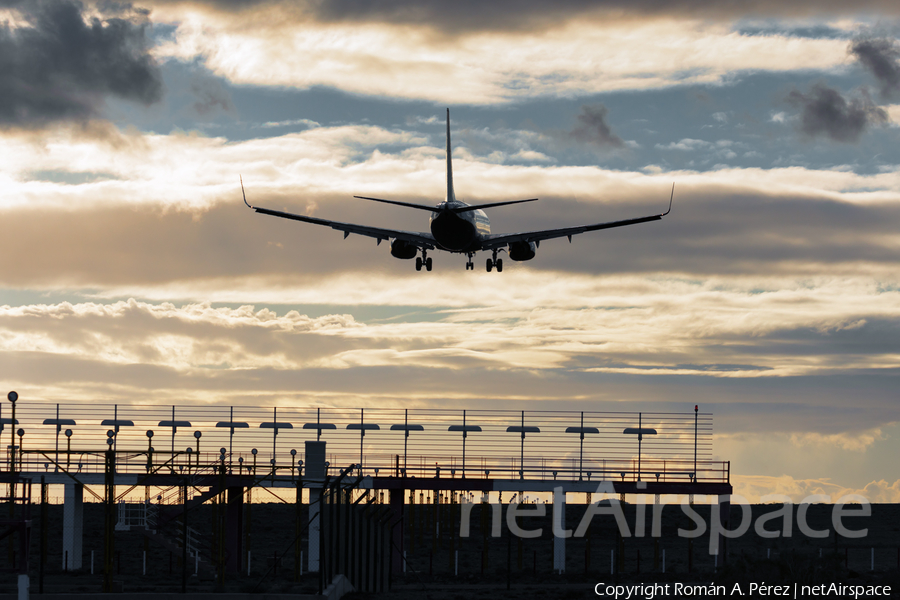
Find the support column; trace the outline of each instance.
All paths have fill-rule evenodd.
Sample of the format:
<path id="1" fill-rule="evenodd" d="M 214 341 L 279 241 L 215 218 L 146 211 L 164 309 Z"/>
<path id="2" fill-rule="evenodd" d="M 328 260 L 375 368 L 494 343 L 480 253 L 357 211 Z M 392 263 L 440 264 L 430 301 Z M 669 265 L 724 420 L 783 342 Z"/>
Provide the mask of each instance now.
<path id="1" fill-rule="evenodd" d="M 717 499 L 719 506 L 719 519 L 721 524 L 720 533 L 723 529 L 730 530 L 730 517 L 731 509 L 730 494 L 719 495 Z M 727 565 L 727 539 L 721 532 L 718 536 L 718 553 L 720 558 L 717 563 L 722 566 Z"/>
<path id="2" fill-rule="evenodd" d="M 244 503 L 244 488 L 240 486 L 232 486 L 227 488 L 226 499 L 226 521 L 225 542 L 227 561 L 226 568 L 227 572 L 242 572 L 243 547 L 242 542 Z"/>
<path id="3" fill-rule="evenodd" d="M 320 511 L 320 505 L 321 491 L 317 489 L 310 489 L 310 500 L 308 512 L 309 525 L 308 528 L 308 563 L 307 568 L 309 572 L 319 572 L 319 567 L 320 546 L 319 548 L 321 526 L 319 517 Z"/>
<path id="4" fill-rule="evenodd" d="M 565 514 L 566 504 L 566 494 L 562 493 L 554 492 L 553 501 L 553 520 L 559 529 L 553 532 L 553 573 L 564 574 L 566 569 L 566 539 L 564 535 L 566 520 Z M 562 488 L 556 488 L 558 491 Z"/>
<path id="5" fill-rule="evenodd" d="M 30 596 L 30 579 L 28 574 L 18 574 L 18 594 L 17 596 L 18 600 L 29 600 Z"/>
<path id="6" fill-rule="evenodd" d="M 64 487 L 63 549 L 60 566 L 64 569 L 75 570 L 82 568 L 83 522 L 83 485 L 74 483 L 66 483 Z M 68 556 L 68 565 L 65 564 Z"/>
<path id="7" fill-rule="evenodd" d="M 321 522 L 320 518 L 321 496 L 321 487 L 325 478 L 325 467 L 326 443 L 319 441 L 305 441 L 305 461 L 304 465 L 306 474 L 305 480 L 309 482 L 308 531 L 308 572 L 320 572 L 320 540 Z"/>
<path id="8" fill-rule="evenodd" d="M 390 522 L 395 524 L 392 531 L 392 572 L 395 574 L 402 574 L 403 566 L 402 554 L 403 538 L 403 530 L 404 494 L 405 490 L 401 489 L 391 489 L 389 492 L 391 512 L 391 518 Z"/>

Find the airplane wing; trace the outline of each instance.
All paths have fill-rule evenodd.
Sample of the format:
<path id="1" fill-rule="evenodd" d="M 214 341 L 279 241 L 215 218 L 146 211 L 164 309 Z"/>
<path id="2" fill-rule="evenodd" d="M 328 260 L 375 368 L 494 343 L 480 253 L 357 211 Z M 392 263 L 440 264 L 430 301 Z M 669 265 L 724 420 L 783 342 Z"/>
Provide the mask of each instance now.
<path id="1" fill-rule="evenodd" d="M 431 233 L 394 230 L 329 220 L 253 206 L 248 203 L 244 193 L 244 202 L 250 208 L 259 213 L 299 221 L 326 226 L 344 232 L 344 239 L 351 233 L 375 238 L 379 243 L 384 240 L 395 239 L 400 239 L 420 248 L 429 249 L 435 248 L 435 241 Z"/>
<path id="2" fill-rule="evenodd" d="M 647 222 L 659 220 L 670 213 L 674 194 L 674 184 L 673 186 L 669 206 L 666 212 L 656 215 L 595 224 L 563 228 L 507 234 L 498 234 L 486 236 L 483 242 L 482 249 L 487 250 L 492 250 L 503 247 L 516 242 L 539 242 L 544 240 L 564 237 L 568 237 L 570 242 L 573 235 L 591 231 L 620 227 Z"/>

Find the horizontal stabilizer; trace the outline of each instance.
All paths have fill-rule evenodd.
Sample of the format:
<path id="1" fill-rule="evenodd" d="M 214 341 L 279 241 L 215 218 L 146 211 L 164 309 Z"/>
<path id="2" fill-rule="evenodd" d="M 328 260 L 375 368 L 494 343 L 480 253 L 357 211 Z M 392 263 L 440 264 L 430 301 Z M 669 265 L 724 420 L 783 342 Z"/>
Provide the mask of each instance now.
<path id="1" fill-rule="evenodd" d="M 368 197 L 358 196 L 354 196 L 355 198 L 364 199 L 390 204 L 391 204 L 433 212 L 441 212 L 440 209 L 435 207 L 397 201 Z"/>
<path id="2" fill-rule="evenodd" d="M 511 201 L 506 201 L 461 207 L 450 209 L 452 212 L 457 213 L 496 207 L 501 206 L 537 201 L 537 198 L 528 199 Z"/>

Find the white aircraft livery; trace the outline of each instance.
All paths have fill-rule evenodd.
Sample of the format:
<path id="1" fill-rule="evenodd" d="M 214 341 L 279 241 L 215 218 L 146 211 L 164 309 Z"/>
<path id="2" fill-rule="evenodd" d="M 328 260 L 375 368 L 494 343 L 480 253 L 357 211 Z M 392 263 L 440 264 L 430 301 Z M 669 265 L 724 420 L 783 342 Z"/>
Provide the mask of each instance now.
<path id="1" fill-rule="evenodd" d="M 335 221 L 253 206 L 248 203 L 241 178 L 242 194 L 246 205 L 258 213 L 325 226 L 344 232 L 345 239 L 351 233 L 376 238 L 379 245 L 384 240 L 390 240 L 390 251 L 394 257 L 402 259 L 415 259 L 416 270 L 432 271 L 432 260 L 427 254 L 430 249 L 467 255 L 466 270 L 474 269 L 473 257 L 476 252 L 489 251 L 493 255 L 485 261 L 488 273 L 495 268 L 499 273 L 504 267 L 498 252 L 505 250 L 511 260 L 526 261 L 534 258 L 540 242 L 544 240 L 565 237 L 570 241 L 575 234 L 660 220 L 671 211 L 674 188 L 673 184 L 668 210 L 661 214 L 623 220 L 562 228 L 506 234 L 491 234 L 489 219 L 483 209 L 534 201 L 538 198 L 473 205 L 469 205 L 456 199 L 453 186 L 449 110 L 447 108 L 446 173 L 447 188 L 445 200 L 435 206 L 431 206 L 360 196 L 353 197 L 428 211 L 430 212 L 430 233 L 387 229 Z"/>

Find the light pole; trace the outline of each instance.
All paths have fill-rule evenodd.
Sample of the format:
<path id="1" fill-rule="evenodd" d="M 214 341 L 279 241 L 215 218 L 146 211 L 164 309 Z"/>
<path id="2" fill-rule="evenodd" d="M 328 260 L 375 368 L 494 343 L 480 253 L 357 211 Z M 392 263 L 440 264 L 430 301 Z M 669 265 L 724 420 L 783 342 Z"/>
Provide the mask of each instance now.
<path id="1" fill-rule="evenodd" d="M 24 469 L 23 465 L 24 457 L 23 439 L 24 433 L 24 429 L 20 428 L 16 431 L 19 437 L 19 466 L 20 470 Z"/>
<path id="2" fill-rule="evenodd" d="M 67 452 L 66 471 L 68 472 L 70 466 L 71 446 L 71 437 L 73 433 L 72 429 L 66 429 L 64 433 L 67 438 Z"/>
<path id="3" fill-rule="evenodd" d="M 61 419 L 59 415 L 59 405 L 57 402 L 56 407 L 56 418 L 52 419 L 45 419 L 43 422 L 44 425 L 56 425 L 56 442 L 55 446 L 56 458 L 56 464 L 55 471 L 58 471 L 58 465 L 59 461 L 58 458 L 59 436 L 63 425 L 77 425 L 74 419 Z"/>
<path id="4" fill-rule="evenodd" d="M 408 423 L 408 409 L 405 409 L 405 418 L 403 424 L 399 424 L 391 425 L 390 430 L 397 430 L 404 431 L 404 448 L 403 471 L 405 477 L 407 468 L 407 447 L 410 431 L 424 431 L 424 427 L 421 425 Z"/>
<path id="5" fill-rule="evenodd" d="M 363 442 L 366 430 L 380 430 L 379 425 L 372 423 L 364 423 L 364 409 L 361 409 L 361 419 L 359 423 L 354 423 L 348 424 L 346 428 L 349 430 L 359 430 L 361 435 L 360 440 L 360 462 L 358 466 L 359 474 L 362 475 L 363 455 Z"/>
<path id="6" fill-rule="evenodd" d="M 639 413 L 639 428 L 627 428 L 622 432 L 625 434 L 636 434 L 638 437 L 639 448 L 638 457 L 637 481 L 641 481 L 641 444 L 643 435 L 656 435 L 658 430 L 651 428 L 642 428 L 642 413 Z"/>
<path id="7" fill-rule="evenodd" d="M 698 427 L 698 405 L 695 405 L 695 420 L 694 443 L 694 464 L 692 480 L 695 482 L 697 481 L 697 449 Z"/>
<path id="8" fill-rule="evenodd" d="M 276 451 L 276 442 L 279 429 L 292 429 L 293 425 L 288 422 L 277 422 L 277 408 L 273 408 L 273 422 L 264 422 L 260 424 L 259 428 L 269 428 L 273 430 L 273 447 L 272 460 L 275 461 Z"/>
<path id="9" fill-rule="evenodd" d="M 153 430 L 149 430 L 145 433 L 148 439 L 148 451 L 147 472 L 149 473 L 152 469 L 152 455 L 153 451 L 152 442 L 152 438 L 154 434 Z"/>
<path id="10" fill-rule="evenodd" d="M 482 432 L 482 427 L 475 425 L 466 425 L 466 410 L 463 410 L 463 425 L 452 425 L 448 427 L 448 432 L 462 432 L 463 443 L 462 448 L 462 478 L 465 478 L 466 442 L 468 432 Z"/>
<path id="11" fill-rule="evenodd" d="M 303 429 L 313 429 L 317 430 L 317 436 L 316 441 L 320 441 L 322 430 L 327 429 L 331 430 L 336 429 L 336 425 L 332 423 L 321 423 L 321 409 L 317 407 L 317 421 L 314 423 L 306 423 L 303 425 Z"/>
<path id="12" fill-rule="evenodd" d="M 200 460 L 200 439 L 202 435 L 202 431 L 196 430 L 193 434 L 196 440 L 197 467 L 199 472 Z"/>
<path id="13" fill-rule="evenodd" d="M 507 427 L 507 432 L 516 432 L 521 434 L 520 461 L 520 479 L 524 479 L 524 442 L 526 433 L 539 433 L 540 431 L 539 427 L 535 426 L 524 426 L 524 410 L 521 413 L 521 425 L 517 426 L 511 426 Z"/>
<path id="14" fill-rule="evenodd" d="M 114 405 L 114 419 L 106 419 L 101 422 L 101 426 L 110 426 L 114 427 L 115 434 L 118 434 L 120 427 L 125 426 L 134 426 L 133 420 L 123 419 L 118 419 L 117 412 L 117 405 Z M 114 446 L 113 449 L 115 449 L 115 443 L 117 439 L 117 435 L 113 438 L 114 442 Z"/>
<path id="15" fill-rule="evenodd" d="M 216 427 L 225 427 L 229 428 L 229 465 L 231 465 L 233 453 L 233 436 L 236 428 L 249 428 L 249 424 L 245 422 L 237 422 L 233 420 L 233 407 L 230 407 L 230 421 L 225 421 L 217 422 Z"/>
<path id="16" fill-rule="evenodd" d="M 159 421 L 158 426 L 161 427 L 171 428 L 172 432 L 171 437 L 171 461 L 170 463 L 171 471 L 174 475 L 174 462 L 175 458 L 174 443 L 174 438 L 178 428 L 181 427 L 191 427 L 191 422 L 187 421 L 179 421 L 175 420 L 175 407 L 173 404 L 172 409 L 172 416 L 171 420 L 167 420 Z"/>
<path id="17" fill-rule="evenodd" d="M 581 415 L 581 425 L 578 427 L 567 427 L 566 433 L 576 433 L 580 434 L 579 468 L 579 481 L 583 481 L 583 445 L 586 433 L 595 434 L 599 434 L 599 429 L 595 427 L 584 427 L 584 414 L 582 410 Z"/>
<path id="18" fill-rule="evenodd" d="M 11 434 L 10 455 L 11 459 L 10 463 L 11 467 L 11 472 L 14 479 L 15 475 L 15 429 L 14 425 L 19 424 L 15 418 L 15 412 L 16 402 L 18 399 L 18 394 L 14 391 L 8 392 L 8 399 L 12 405 L 12 416 L 10 421 L 13 426 L 11 428 Z M 15 488 L 14 483 L 10 483 L 10 497 L 13 498 Z"/>

